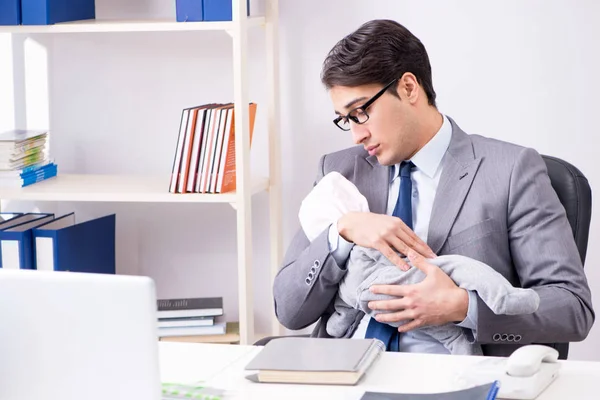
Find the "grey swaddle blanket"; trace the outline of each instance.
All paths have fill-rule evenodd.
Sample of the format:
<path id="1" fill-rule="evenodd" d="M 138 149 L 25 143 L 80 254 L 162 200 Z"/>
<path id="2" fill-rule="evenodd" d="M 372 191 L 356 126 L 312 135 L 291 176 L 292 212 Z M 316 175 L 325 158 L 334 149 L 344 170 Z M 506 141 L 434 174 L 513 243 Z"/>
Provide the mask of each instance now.
<path id="1" fill-rule="evenodd" d="M 338 295 L 335 300 L 335 311 L 327 323 L 327 332 L 334 337 L 343 337 L 359 312 L 364 312 L 372 317 L 381 312 L 368 309 L 368 301 L 391 299 L 391 296 L 370 293 L 369 286 L 379 284 L 412 284 L 420 282 L 426 277 L 416 266 L 405 272 L 401 270 L 378 251 L 360 246 L 354 246 L 347 264 L 347 272 L 339 287 Z M 501 275 L 486 264 L 464 256 L 456 255 L 444 255 L 427 261 L 441 268 L 459 287 L 477 292 L 478 295 L 494 313 L 512 315 L 532 313 L 536 311 L 539 305 L 539 295 L 532 289 L 515 288 Z M 469 341 L 460 327 L 450 323 L 445 325 L 420 328 L 420 330 L 439 341 L 453 354 L 482 355 L 480 346 Z M 399 327 L 402 323 L 392 324 Z"/>
<path id="2" fill-rule="evenodd" d="M 343 337 L 361 312 L 374 316 L 378 312 L 368 309 L 368 302 L 372 300 L 391 299 L 391 296 L 373 294 L 369 290 L 370 286 L 376 284 L 413 284 L 422 281 L 426 276 L 416 267 L 404 272 L 394 265 L 377 250 L 354 245 L 347 263 L 347 272 L 340 284 L 338 294 L 335 300 L 335 313 L 328 319 L 327 332 L 334 337 Z M 539 295 L 533 290 L 515 288 L 501 275 L 487 265 L 467 257 L 456 255 L 445 255 L 427 261 L 440 267 L 459 286 L 465 289 L 475 291 L 491 310 L 497 314 L 513 315 L 531 313 L 537 310 L 539 303 Z M 351 182 L 337 172 L 331 172 L 322 178 L 303 201 L 299 213 L 299 219 L 307 238 L 311 241 L 346 213 L 352 211 L 367 212 L 369 209 L 367 200 Z M 451 324 L 420 328 L 421 331 L 441 342 L 453 354 L 481 354 L 480 346 L 469 342 L 461 327 Z"/>

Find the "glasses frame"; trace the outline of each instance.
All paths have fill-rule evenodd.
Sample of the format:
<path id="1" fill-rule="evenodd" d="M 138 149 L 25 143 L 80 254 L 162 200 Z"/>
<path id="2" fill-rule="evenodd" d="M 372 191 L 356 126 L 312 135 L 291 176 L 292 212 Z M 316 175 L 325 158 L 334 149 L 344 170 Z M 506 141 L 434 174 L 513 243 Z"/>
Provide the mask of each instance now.
<path id="1" fill-rule="evenodd" d="M 360 125 L 365 123 L 369 120 L 370 116 L 367 112 L 367 108 L 368 108 L 380 97 L 394 84 L 400 79 L 398 77 L 386 85 L 377 93 L 364 103 L 364 104 L 349 111 L 346 116 L 340 115 L 333 120 L 333 122 L 337 127 L 343 131 L 348 131 L 352 128 L 348 127 L 347 129 L 338 124 L 339 122 L 345 119 L 353 122 Z M 361 110 L 366 116 L 365 120 L 361 122 L 357 117 L 349 115 L 351 114 L 357 111 L 357 110 Z"/>

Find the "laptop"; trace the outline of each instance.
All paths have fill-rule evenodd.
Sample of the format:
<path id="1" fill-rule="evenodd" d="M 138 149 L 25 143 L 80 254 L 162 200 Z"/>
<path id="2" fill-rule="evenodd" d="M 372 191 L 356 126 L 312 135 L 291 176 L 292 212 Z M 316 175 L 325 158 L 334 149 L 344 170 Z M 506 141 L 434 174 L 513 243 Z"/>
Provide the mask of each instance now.
<path id="1" fill-rule="evenodd" d="M 0 400 L 38 400 L 42 399 L 79 400 L 123 400 L 128 399 L 159 400 L 161 396 L 159 370 L 155 287 L 151 278 L 82 273 L 24 270 L 0 270 Z"/>

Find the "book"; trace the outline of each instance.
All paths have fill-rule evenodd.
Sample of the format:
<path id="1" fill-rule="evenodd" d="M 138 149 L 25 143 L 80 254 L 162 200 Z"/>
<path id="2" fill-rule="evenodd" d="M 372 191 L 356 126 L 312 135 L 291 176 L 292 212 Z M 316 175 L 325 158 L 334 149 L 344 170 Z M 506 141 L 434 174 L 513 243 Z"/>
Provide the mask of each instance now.
<path id="1" fill-rule="evenodd" d="M 222 297 L 208 297 L 204 298 L 189 298 L 167 299 L 161 299 L 157 300 L 158 310 L 161 311 L 187 310 L 192 309 L 222 309 L 223 305 Z"/>
<path id="2" fill-rule="evenodd" d="M 179 327 L 189 327 L 206 326 L 210 326 L 214 325 L 214 317 L 193 317 L 189 318 L 160 318 L 158 321 L 158 328 Z"/>
<path id="3" fill-rule="evenodd" d="M 492 400 L 496 399 L 499 388 L 499 381 L 494 381 L 487 384 L 475 386 L 470 388 L 449 392 L 428 394 L 424 393 L 407 394 L 401 393 L 394 393 L 374 392 L 368 391 L 364 393 L 360 400 Z"/>
<path id="4" fill-rule="evenodd" d="M 36 172 L 42 169 L 47 169 L 50 165 L 55 165 L 53 160 L 45 159 L 39 162 L 20 169 L 8 170 L 0 170 L 0 179 L 11 178 L 23 177 L 25 175 L 29 173 Z"/>
<path id="5" fill-rule="evenodd" d="M 263 383 L 291 383 L 352 385 L 356 384 L 365 373 L 373 364 L 380 354 L 385 351 L 385 345 L 379 339 L 339 339 L 295 337 L 284 337 L 271 340 L 246 366 L 245 370 L 258 370 L 257 374 L 246 376 L 250 380 Z"/>
<path id="6" fill-rule="evenodd" d="M 201 335 L 183 336 L 161 337 L 159 339 L 160 341 L 194 343 L 207 343 L 238 344 L 240 340 L 239 331 L 239 322 L 228 322 L 226 325 L 226 330 L 225 334 L 211 335 Z"/>
<path id="7" fill-rule="evenodd" d="M 211 298 L 192 298 L 170 299 L 165 299 L 157 300 L 158 308 L 158 315 L 159 319 L 176 318 L 205 317 L 218 316 L 223 315 L 223 301 L 221 297 L 215 297 Z"/>
<path id="8" fill-rule="evenodd" d="M 215 335 L 220 335 L 225 334 L 226 330 L 226 326 L 224 322 L 222 323 L 215 323 L 214 325 L 206 326 L 170 327 L 159 327 L 158 332 L 158 337 L 185 336 L 192 336 Z"/>
<path id="9" fill-rule="evenodd" d="M 236 163 L 235 140 L 235 111 L 230 114 L 232 119 L 228 140 L 223 145 L 222 151 L 224 156 L 224 160 L 221 163 L 222 168 L 220 169 L 217 184 L 216 193 L 224 193 L 236 190 Z M 249 108 L 249 123 L 250 145 L 252 144 L 253 133 L 257 107 L 257 103 L 250 103 Z"/>
<path id="10" fill-rule="evenodd" d="M 0 188 L 12 188 L 25 187 L 51 178 L 57 175 L 57 164 L 50 164 L 42 168 L 19 175 L 21 176 L 7 177 L 0 177 Z"/>
<path id="11" fill-rule="evenodd" d="M 15 130 L 7 131 L 0 134 L 0 149 L 12 149 L 17 148 L 33 141 L 41 140 L 47 136 L 47 131 L 31 130 L 27 130 L 17 129 Z"/>

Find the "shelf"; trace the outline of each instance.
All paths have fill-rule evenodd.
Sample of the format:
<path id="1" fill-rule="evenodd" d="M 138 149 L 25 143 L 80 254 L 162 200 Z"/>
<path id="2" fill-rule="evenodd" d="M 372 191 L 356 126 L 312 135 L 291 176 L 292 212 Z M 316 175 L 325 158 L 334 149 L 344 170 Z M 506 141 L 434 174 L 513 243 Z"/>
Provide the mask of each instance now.
<path id="1" fill-rule="evenodd" d="M 169 176 L 105 175 L 85 175 L 61 174 L 56 177 L 24 188 L 0 188 L 0 199 L 47 201 L 83 201 L 106 202 L 160 202 L 183 203 L 236 203 L 236 192 L 222 194 L 173 194 L 168 192 Z M 255 194 L 268 189 L 270 181 L 266 178 L 257 178 L 252 180 L 251 194 Z"/>
<path id="2" fill-rule="evenodd" d="M 236 23 L 229 21 L 203 22 L 177 22 L 173 20 L 84 20 L 50 25 L 30 25 L 8 26 L 0 26 L 0 33 L 22 33 L 26 34 L 41 33 L 81 33 L 104 32 L 149 32 L 158 31 L 162 32 L 167 31 L 225 31 L 235 29 Z M 265 22 L 265 17 L 248 17 L 247 22 L 248 27 L 264 26 Z"/>

